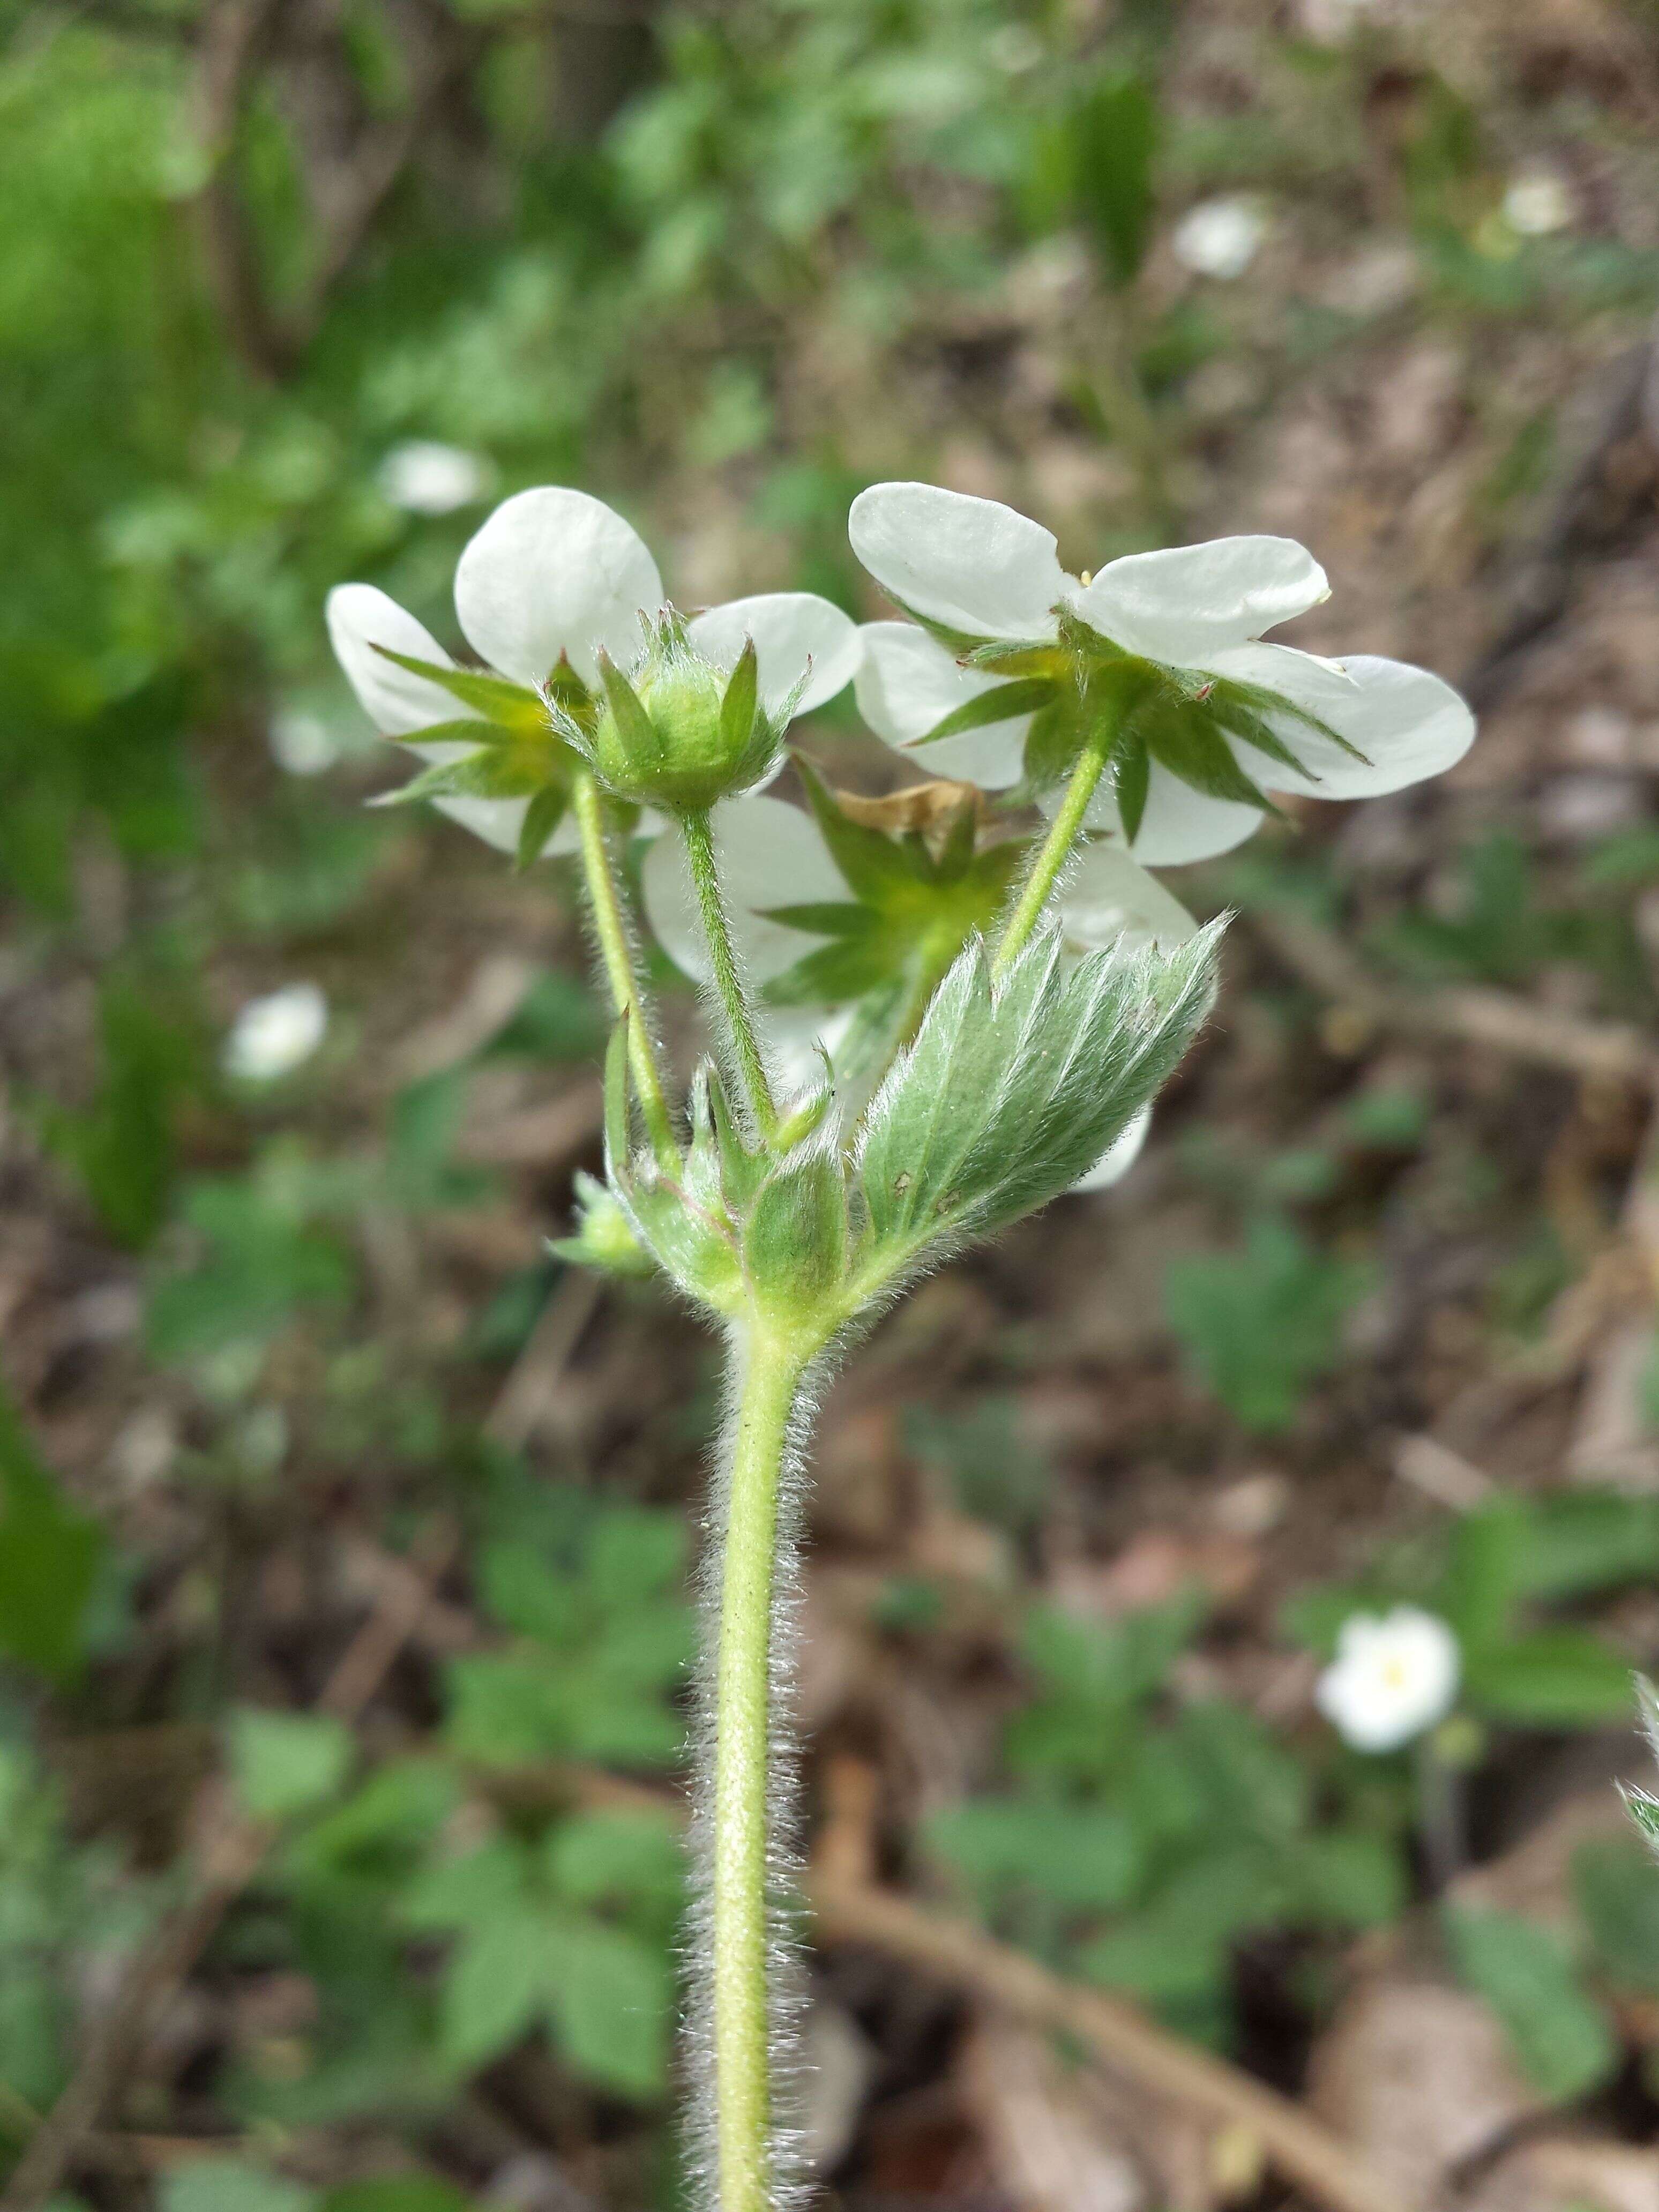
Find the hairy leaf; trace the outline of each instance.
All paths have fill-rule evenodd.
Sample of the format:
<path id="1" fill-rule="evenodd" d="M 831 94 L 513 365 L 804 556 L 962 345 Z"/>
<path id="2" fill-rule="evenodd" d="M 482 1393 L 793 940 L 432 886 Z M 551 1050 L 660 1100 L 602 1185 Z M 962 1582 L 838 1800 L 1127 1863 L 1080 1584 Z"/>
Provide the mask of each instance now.
<path id="1" fill-rule="evenodd" d="M 890 1248 L 896 1264 L 928 1243 L 997 1229 L 1060 1194 L 1093 1164 L 1174 1069 L 1211 1002 L 1218 926 L 1212 926 L 1172 952 L 1103 951 L 1066 969 L 1055 933 L 1036 938 L 994 984 L 983 945 L 976 940 L 960 955 L 933 1000 L 917 1039 L 890 1071 L 870 1109 L 858 1158 L 871 1229 L 878 1245 Z"/>

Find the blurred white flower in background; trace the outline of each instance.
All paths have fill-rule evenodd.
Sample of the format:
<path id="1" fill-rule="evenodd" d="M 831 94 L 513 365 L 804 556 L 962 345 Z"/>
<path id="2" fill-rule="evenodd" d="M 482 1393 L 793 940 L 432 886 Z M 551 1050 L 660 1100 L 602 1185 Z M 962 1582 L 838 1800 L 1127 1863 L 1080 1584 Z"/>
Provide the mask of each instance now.
<path id="1" fill-rule="evenodd" d="M 320 715 L 306 709 L 282 709 L 272 716 L 267 732 L 270 751 L 278 765 L 289 774 L 302 776 L 316 775 L 335 765 L 341 750 L 334 732 Z"/>
<path id="2" fill-rule="evenodd" d="M 1270 219 L 1266 204 L 1255 195 L 1239 194 L 1215 198 L 1195 204 L 1177 223 L 1170 244 L 1177 259 L 1195 273 L 1222 280 L 1237 279 L 1247 271 L 1269 233 Z"/>
<path id="3" fill-rule="evenodd" d="M 1573 198 L 1566 181 L 1553 169 L 1537 167 L 1518 171 L 1507 185 L 1502 205 L 1504 216 L 1512 231 L 1524 236 L 1547 236 L 1569 226 L 1574 215 Z"/>
<path id="4" fill-rule="evenodd" d="M 1341 1626 L 1334 1661 L 1319 1677 L 1316 1695 L 1319 1709 L 1353 1748 L 1376 1754 L 1395 1750 L 1436 1725 L 1451 1710 L 1461 1677 L 1461 1656 L 1456 1637 L 1444 1620 L 1419 1608 L 1400 1605 L 1385 1614 L 1354 1614 Z"/>
<path id="5" fill-rule="evenodd" d="M 406 512 L 428 516 L 441 516 L 483 499 L 491 489 L 495 473 L 490 462 L 483 456 L 437 441 L 409 441 L 393 447 L 385 455 L 376 473 L 377 487 L 389 504 Z"/>
<path id="6" fill-rule="evenodd" d="M 240 1012 L 225 1041 L 221 1061 L 226 1073 L 234 1079 L 253 1084 L 273 1083 L 295 1070 L 314 1054 L 325 1035 L 329 1018 L 327 1001 L 323 991 L 315 983 L 301 981 L 248 1002 Z"/>

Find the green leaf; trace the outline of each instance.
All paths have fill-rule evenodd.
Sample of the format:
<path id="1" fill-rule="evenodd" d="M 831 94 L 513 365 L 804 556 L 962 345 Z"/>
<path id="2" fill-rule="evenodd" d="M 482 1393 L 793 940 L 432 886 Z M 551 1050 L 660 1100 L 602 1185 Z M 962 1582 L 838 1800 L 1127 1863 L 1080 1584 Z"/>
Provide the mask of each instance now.
<path id="1" fill-rule="evenodd" d="M 546 1925 L 540 1914 L 526 1908 L 517 1911 L 501 1911 L 464 1930 L 444 1978 L 439 2010 L 441 2051 L 453 2063 L 468 2071 L 478 2069 L 519 2041 L 539 2017 L 550 1985 L 550 1961 Z"/>
<path id="2" fill-rule="evenodd" d="M 345 1722 L 331 1715 L 289 1713 L 246 1708 L 233 1715 L 229 1726 L 230 1763 L 236 1790 L 244 1808 L 256 1819 L 283 1820 L 311 1809 L 333 1796 L 344 1781 L 355 1754 L 355 1741 Z"/>
<path id="3" fill-rule="evenodd" d="M 433 2175 L 405 2174 L 384 2179 L 351 2182 L 328 2191 L 319 2212 L 468 2212 L 472 2201 L 447 2182 Z"/>
<path id="4" fill-rule="evenodd" d="M 546 732 L 550 727 L 546 708 L 536 691 L 497 676 L 431 663 L 376 645 L 373 649 L 387 660 L 434 684 L 473 708 L 489 722 L 521 734 Z M 430 743 L 436 731 L 414 732 L 414 743 Z M 475 735 L 474 742 L 487 742 L 485 735 Z"/>
<path id="5" fill-rule="evenodd" d="M 1468 1654 L 1467 1680 L 1470 1694 L 1484 1710 L 1505 1721 L 1542 1728 L 1567 1728 L 1615 1722 L 1628 1711 L 1630 1675 L 1627 1662 L 1589 1630 L 1564 1626 L 1535 1631 L 1492 1649 Z"/>
<path id="6" fill-rule="evenodd" d="M 670 1988 L 666 1960 L 661 1950 L 623 1929 L 586 1917 L 569 1916 L 550 1924 L 546 1952 L 551 2013 L 561 2040 L 572 2061 L 597 2082 L 629 2096 L 647 2100 L 659 2094 L 665 2081 Z"/>
<path id="7" fill-rule="evenodd" d="M 1572 1856 L 1572 1892 L 1593 1949 L 1597 1970 L 1616 1988 L 1659 1995 L 1659 1883 L 1650 1853 L 1633 1837 L 1588 1841 Z"/>
<path id="8" fill-rule="evenodd" d="M 1154 94 L 1139 76 L 1126 74 L 1099 82 L 1079 101 L 1070 118 L 1073 201 L 1076 212 L 1091 233 L 1107 275 L 1118 288 L 1128 285 L 1138 275 L 1145 258 L 1155 210 L 1153 165 L 1161 139 L 1161 118 Z"/>
<path id="9" fill-rule="evenodd" d="M 106 1547 L 101 1529 L 66 1500 L 55 1477 L 38 1455 L 9 1397 L 0 1385 L 0 1652 L 59 1680 L 73 1677 L 83 1662 L 85 1616 Z"/>
<path id="10" fill-rule="evenodd" d="M 1122 1813 L 1104 1806 L 1084 1806 L 1033 1797 L 1006 1800 L 985 1799 L 937 1814 L 927 1824 L 928 1840 L 971 1882 L 994 1910 L 1008 1898 L 1031 1892 L 1063 1907 L 1079 1911 L 1115 1909 L 1129 1902 L 1141 1877 L 1144 1860 L 1133 1825 Z"/>
<path id="11" fill-rule="evenodd" d="M 544 1848 L 544 1865 L 550 1885 L 567 1902 L 583 1906 L 639 1900 L 672 1910 L 679 1905 L 684 1887 L 684 1851 L 682 1839 L 666 1812 L 596 1811 L 571 1814 L 550 1831 Z"/>
<path id="12" fill-rule="evenodd" d="M 1553 2100 L 1564 2102 L 1580 2097 L 1605 2082 L 1618 2064 L 1618 2045 L 1606 2016 L 1587 1991 L 1559 1939 L 1540 1926 L 1507 1911 L 1448 1905 L 1443 1911 L 1443 1923 L 1455 1966 L 1461 1978 L 1493 2006 L 1520 2063 L 1536 2086 Z"/>
<path id="13" fill-rule="evenodd" d="M 1335 1364 L 1340 1356 L 1343 1321 L 1370 1279 L 1364 1267 L 1318 1253 L 1289 1221 L 1267 1215 L 1251 1224 L 1242 1252 L 1196 1255 L 1170 1262 L 1164 1277 L 1164 1308 L 1193 1371 L 1244 1427 L 1271 1434 L 1292 1425 L 1307 1384 Z"/>
<path id="14" fill-rule="evenodd" d="M 1050 931 L 1032 940 L 994 987 L 982 944 L 966 948 L 934 996 L 916 1040 L 891 1068 L 867 1113 L 857 1161 L 872 1237 L 897 1265 L 930 1243 L 1002 1226 L 1060 1194 L 1092 1165 L 1176 1066 L 1211 1001 L 1217 929 L 1213 925 L 1171 953 L 1102 951 L 1063 969 L 1057 936 Z"/>
<path id="15" fill-rule="evenodd" d="M 1508 1634 L 1526 1583 L 1533 1538 L 1529 1502 L 1501 1495 L 1461 1517 L 1452 1527 L 1446 1571 L 1434 1597 L 1434 1607 L 1451 1623 L 1468 1656 L 1502 1641 Z"/>
<path id="16" fill-rule="evenodd" d="M 317 2191 L 235 2159 L 210 2157 L 185 2161 L 164 2174 L 156 2195 L 161 2212 L 315 2212 L 319 2202 Z"/>

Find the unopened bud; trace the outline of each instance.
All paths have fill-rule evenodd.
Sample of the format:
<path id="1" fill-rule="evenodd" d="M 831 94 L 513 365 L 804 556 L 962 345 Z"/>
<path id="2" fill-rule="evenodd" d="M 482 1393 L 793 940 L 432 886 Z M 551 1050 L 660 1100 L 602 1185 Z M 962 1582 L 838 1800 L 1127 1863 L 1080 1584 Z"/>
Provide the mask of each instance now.
<path id="1" fill-rule="evenodd" d="M 688 642 L 678 617 L 670 615 L 653 629 L 644 659 L 629 676 L 602 655 L 603 701 L 590 735 L 578 738 L 600 781 L 616 797 L 679 813 L 698 812 L 759 782 L 775 762 L 781 739 L 758 702 L 755 647 L 750 641 L 729 677 L 698 654 Z"/>

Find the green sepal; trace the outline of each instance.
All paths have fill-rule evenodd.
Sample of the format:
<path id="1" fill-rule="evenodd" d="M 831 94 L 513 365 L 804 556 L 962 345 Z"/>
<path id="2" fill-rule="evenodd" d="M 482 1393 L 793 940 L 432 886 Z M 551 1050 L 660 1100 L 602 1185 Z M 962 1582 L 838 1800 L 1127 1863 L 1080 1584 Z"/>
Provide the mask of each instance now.
<path id="1" fill-rule="evenodd" d="M 805 933 L 835 938 L 851 938 L 859 935 L 869 926 L 869 909 L 853 902 L 817 902 L 757 909 L 762 917 Z"/>
<path id="2" fill-rule="evenodd" d="M 530 799 L 520 830 L 515 863 L 518 872 L 526 872 L 541 856 L 548 842 L 568 809 L 568 792 L 555 785 L 545 785 Z"/>
<path id="3" fill-rule="evenodd" d="M 1144 817 L 1149 788 L 1150 760 L 1146 747 L 1138 736 L 1130 734 L 1116 748 L 1113 761 L 1114 795 L 1127 842 L 1132 846 L 1139 834 Z"/>
<path id="4" fill-rule="evenodd" d="M 545 704 L 535 691 L 497 676 L 447 667 L 409 656 L 377 644 L 372 649 L 389 661 L 438 685 L 465 703 L 472 706 L 490 722 L 520 732 L 547 728 L 548 718 Z"/>
<path id="5" fill-rule="evenodd" d="M 736 1238 L 730 1224 L 720 1215 L 699 1204 L 680 1182 L 662 1174 L 648 1158 L 643 1158 L 623 1196 L 635 1229 L 664 1271 L 694 1301 L 724 1316 L 732 1317 L 744 1309 L 744 1284 Z"/>
<path id="6" fill-rule="evenodd" d="M 1040 711 L 1054 700 L 1058 679 L 1049 675 L 1017 677 L 965 702 L 921 737 L 906 741 L 908 748 L 928 744 Z"/>
<path id="7" fill-rule="evenodd" d="M 732 756 L 746 754 L 755 732 L 758 702 L 757 653 L 752 638 L 748 640 L 729 679 L 720 707 L 722 742 Z"/>
<path id="8" fill-rule="evenodd" d="M 1187 784 L 1212 798 L 1253 805 L 1270 813 L 1278 811 L 1271 799 L 1241 768 L 1221 732 L 1188 712 L 1166 709 L 1146 713 L 1138 719 L 1135 733 L 1141 738 L 1151 756 Z"/>
<path id="9" fill-rule="evenodd" d="M 796 766 L 811 807 L 835 865 L 857 898 L 866 904 L 876 904 L 896 884 L 915 880 L 917 872 L 914 859 L 899 842 L 867 825 L 854 823 L 842 811 L 830 791 L 807 761 L 797 755 Z"/>
<path id="10" fill-rule="evenodd" d="M 598 657 L 600 675 L 608 703 L 626 751 L 643 763 L 659 763 L 665 751 L 662 738 L 631 684 L 603 648 Z"/>
<path id="11" fill-rule="evenodd" d="M 511 747 L 485 746 L 464 759 L 430 766 L 407 784 L 376 798 L 376 805 L 398 805 L 447 798 L 507 799 L 532 797 L 549 787 L 548 761 L 544 754 L 527 757 Z"/>
<path id="12" fill-rule="evenodd" d="M 792 1310 L 804 1316 L 817 1313 L 845 1278 L 849 1226 L 845 1179 L 839 1152 L 828 1146 L 817 1146 L 797 1152 L 778 1166 L 757 1190 L 743 1228 L 743 1265 L 756 1297 L 767 1310 Z"/>
<path id="13" fill-rule="evenodd" d="M 805 1095 L 781 1116 L 773 1135 L 773 1150 L 781 1156 L 787 1155 L 818 1133 L 836 1101 L 832 1071 L 824 1054 L 824 1079 Z"/>
<path id="14" fill-rule="evenodd" d="M 549 1242 L 548 1250 L 569 1264 L 588 1267 L 623 1279 L 648 1278 L 654 1271 L 654 1263 L 636 1237 L 626 1209 L 608 1185 L 579 1169 L 573 1178 L 577 1224 L 574 1235 Z"/>
<path id="15" fill-rule="evenodd" d="M 499 726 L 474 716 L 427 726 L 409 733 L 391 733 L 391 741 L 416 750 L 434 744 L 464 744 L 475 750 L 501 745 L 508 741 Z"/>
<path id="16" fill-rule="evenodd" d="M 629 1095 L 629 1015 L 625 1010 L 613 1027 L 607 1044 L 604 1073 L 603 1106 L 606 1170 L 613 1182 L 628 1170 L 632 1148 L 632 1125 Z"/>

